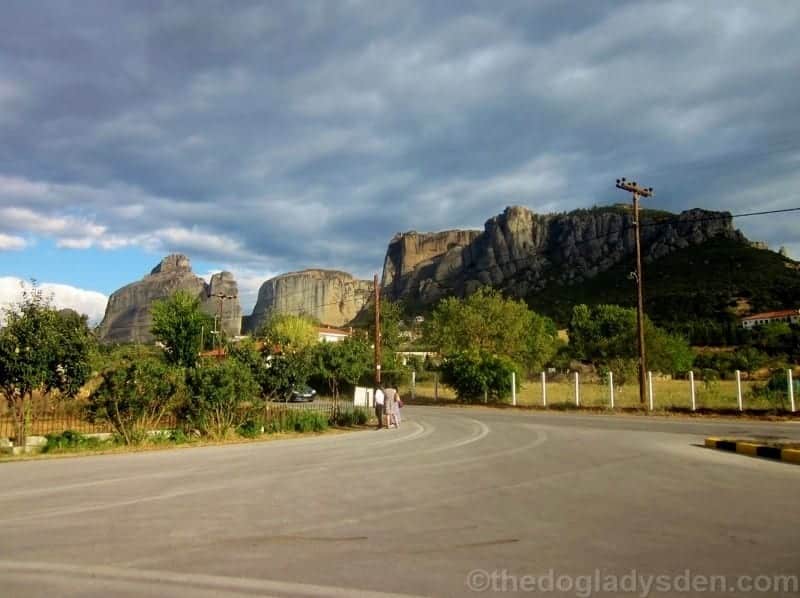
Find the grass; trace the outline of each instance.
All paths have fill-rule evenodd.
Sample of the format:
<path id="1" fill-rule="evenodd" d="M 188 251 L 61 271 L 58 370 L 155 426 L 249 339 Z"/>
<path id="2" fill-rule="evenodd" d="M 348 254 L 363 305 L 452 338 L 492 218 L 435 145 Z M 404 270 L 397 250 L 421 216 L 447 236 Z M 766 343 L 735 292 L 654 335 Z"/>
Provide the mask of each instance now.
<path id="1" fill-rule="evenodd" d="M 734 410 L 738 408 L 736 380 L 723 380 L 709 384 L 695 380 L 696 407 L 700 409 L 721 410 Z M 654 405 L 655 410 L 691 409 L 690 384 L 688 380 L 671 380 L 653 379 Z M 610 408 L 610 392 L 607 384 L 592 382 L 581 382 L 579 386 L 580 402 L 583 407 Z M 560 380 L 547 382 L 547 402 L 549 407 L 570 407 L 575 405 L 575 390 L 574 381 Z M 522 406 L 542 406 L 542 391 L 540 382 L 536 380 L 525 382 L 517 392 L 517 403 Z M 621 408 L 633 408 L 640 407 L 638 385 L 634 383 L 615 388 L 615 406 Z M 746 409 L 773 409 L 774 405 L 763 398 L 753 396 L 752 391 L 755 382 L 742 381 L 743 406 Z M 430 400 L 434 398 L 434 383 L 425 382 L 417 384 L 416 397 Z M 451 388 L 439 384 L 439 399 L 445 401 L 455 400 L 455 394 Z M 404 387 L 403 392 L 404 396 L 410 396 L 410 388 Z"/>

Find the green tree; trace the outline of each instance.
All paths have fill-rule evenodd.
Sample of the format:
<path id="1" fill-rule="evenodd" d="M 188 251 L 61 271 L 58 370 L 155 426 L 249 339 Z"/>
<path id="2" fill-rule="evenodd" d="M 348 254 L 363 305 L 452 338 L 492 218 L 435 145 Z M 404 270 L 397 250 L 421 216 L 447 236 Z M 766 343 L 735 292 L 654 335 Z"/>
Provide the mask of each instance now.
<path id="1" fill-rule="evenodd" d="M 351 337 L 339 342 L 322 342 L 315 346 L 312 355 L 312 367 L 314 374 L 325 380 L 334 399 L 338 399 L 340 390 L 344 384 L 356 385 L 363 376 L 369 373 L 372 363 L 372 355 L 369 345 L 362 339 Z"/>
<path id="2" fill-rule="evenodd" d="M 201 310 L 199 298 L 183 290 L 178 290 L 168 298 L 154 302 L 151 310 L 152 318 L 152 324 L 151 331 L 155 338 L 165 346 L 165 356 L 168 363 L 184 367 L 192 367 L 196 364 L 201 347 L 201 342 L 204 330 L 209 331 L 213 325 L 213 319 Z"/>
<path id="3" fill-rule="evenodd" d="M 517 367 L 511 359 L 501 356 L 493 355 L 485 351 L 461 351 L 450 355 L 444 361 L 442 365 L 443 382 L 454 389 L 460 401 L 476 401 L 481 400 L 500 401 L 508 397 L 511 392 L 511 378 Z"/>
<path id="4" fill-rule="evenodd" d="M 259 330 L 258 336 L 263 339 L 270 348 L 275 348 L 279 347 L 281 352 L 290 354 L 307 350 L 318 342 L 317 322 L 306 316 L 274 313 Z"/>
<path id="5" fill-rule="evenodd" d="M 631 308 L 626 308 L 615 305 L 599 305 L 589 306 L 581 304 L 574 307 L 569 329 L 569 343 L 574 357 L 607 368 L 613 360 L 638 358 L 638 352 L 636 311 Z M 672 373 L 689 371 L 694 357 L 686 341 L 680 336 L 668 333 L 652 324 L 650 320 L 645 318 L 645 331 L 646 355 L 648 367 L 653 370 Z"/>
<path id="6" fill-rule="evenodd" d="M 90 420 L 109 421 L 125 444 L 137 444 L 145 439 L 148 431 L 158 429 L 162 420 L 181 398 L 181 392 L 184 387 L 184 374 L 181 370 L 170 368 L 159 359 L 147 357 L 119 365 L 104 372 L 100 386 L 90 395 L 87 410 Z"/>
<path id="7" fill-rule="evenodd" d="M 524 302 L 504 298 L 494 289 L 484 287 L 465 299 L 447 298 L 440 302 L 426 323 L 425 333 L 428 342 L 446 356 L 461 352 L 476 351 L 507 357 L 529 371 L 537 370 L 550 360 L 557 350 L 557 330 L 552 321 L 531 311 Z"/>
<path id="8" fill-rule="evenodd" d="M 230 434 L 251 418 L 254 410 L 261 403 L 257 400 L 258 388 L 248 367 L 235 359 L 228 359 L 218 362 L 205 362 L 187 372 L 187 399 L 182 414 L 188 424 L 195 427 L 203 433 L 216 438 L 221 438 Z"/>
<path id="9" fill-rule="evenodd" d="M 86 318 L 68 310 L 60 312 L 55 310 L 39 288 L 34 285 L 32 289 L 24 288 L 22 301 L 17 305 L 5 311 L 6 323 L 0 331 L 0 391 L 13 416 L 15 425 L 15 441 L 25 447 L 28 424 L 34 416 L 30 408 L 34 392 L 46 395 L 57 393 L 65 397 L 74 397 L 90 375 L 90 355 L 94 340 L 87 326 Z"/>

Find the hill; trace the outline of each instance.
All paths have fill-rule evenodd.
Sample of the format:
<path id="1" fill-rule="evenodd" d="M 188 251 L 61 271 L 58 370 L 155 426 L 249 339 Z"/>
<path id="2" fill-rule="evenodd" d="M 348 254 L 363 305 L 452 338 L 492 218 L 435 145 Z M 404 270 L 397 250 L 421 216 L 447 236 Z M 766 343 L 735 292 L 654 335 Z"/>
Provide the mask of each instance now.
<path id="1" fill-rule="evenodd" d="M 743 314 L 785 308 L 797 308 L 800 301 L 800 264 L 777 253 L 752 247 L 749 243 L 732 238 L 716 237 L 694 246 L 675 251 L 659 259 L 652 259 L 644 264 L 645 309 L 649 316 L 658 324 L 694 337 L 702 336 L 702 328 L 711 328 L 723 333 L 728 327 L 738 327 L 738 317 Z M 636 286 L 628 274 L 636 268 L 632 260 L 618 264 L 594 277 L 572 284 L 551 284 L 541 291 L 528 294 L 526 299 L 531 308 L 553 318 L 561 326 L 565 326 L 569 320 L 573 304 L 588 304 L 611 303 L 627 306 L 636 306 Z M 702 338 L 692 338 L 702 343 Z"/>

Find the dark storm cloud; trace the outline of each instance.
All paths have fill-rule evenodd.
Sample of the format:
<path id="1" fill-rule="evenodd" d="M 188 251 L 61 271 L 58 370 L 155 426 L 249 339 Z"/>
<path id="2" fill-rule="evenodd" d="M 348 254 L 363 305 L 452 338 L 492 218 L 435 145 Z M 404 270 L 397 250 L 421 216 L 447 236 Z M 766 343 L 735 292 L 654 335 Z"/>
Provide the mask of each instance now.
<path id="1" fill-rule="evenodd" d="M 380 267 L 386 243 L 396 231 L 476 227 L 511 203 L 545 212 L 627 200 L 612 188 L 616 176 L 634 176 L 658 189 L 653 206 L 675 210 L 698 206 L 737 211 L 798 205 L 800 62 L 800 8 L 791 3 L 507 2 L 95 2 L 5 2 L 0 28 L 0 206 L 6 210 L 0 231 L 11 245 L 27 234 L 54 236 L 63 246 L 110 248 L 133 244 L 160 250 L 185 250 L 195 258 L 252 272 L 292 270 L 310 266 L 335 267 L 365 275 Z M 748 234 L 800 251 L 799 228 L 764 219 L 739 223 Z"/>

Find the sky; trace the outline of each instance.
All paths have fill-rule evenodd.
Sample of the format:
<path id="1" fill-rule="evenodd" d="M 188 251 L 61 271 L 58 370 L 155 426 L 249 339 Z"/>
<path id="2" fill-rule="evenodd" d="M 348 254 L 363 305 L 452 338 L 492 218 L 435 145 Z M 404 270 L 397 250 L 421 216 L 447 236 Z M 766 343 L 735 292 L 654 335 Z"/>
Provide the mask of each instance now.
<path id="1" fill-rule="evenodd" d="M 237 276 L 244 310 L 249 313 L 261 282 L 280 273 L 312 267 L 340 269 L 368 279 L 381 268 L 387 244 L 396 232 L 475 228 L 510 205 L 522 205 L 542 214 L 630 200 L 613 182 L 622 175 L 656 189 L 648 206 L 675 211 L 697 207 L 738 213 L 800 207 L 800 3 L 785 1 L 654 2 L 375 0 L 222 1 L 86 0 L 81 2 L 5 0 L 0 7 L 0 304 L 16 299 L 21 281 L 38 280 L 61 306 L 75 307 L 99 321 L 110 292 L 147 274 L 167 253 L 184 252 L 203 277 L 225 268 Z M 800 212 L 796 213 L 736 219 L 734 224 L 748 236 L 800 258 Z"/>

